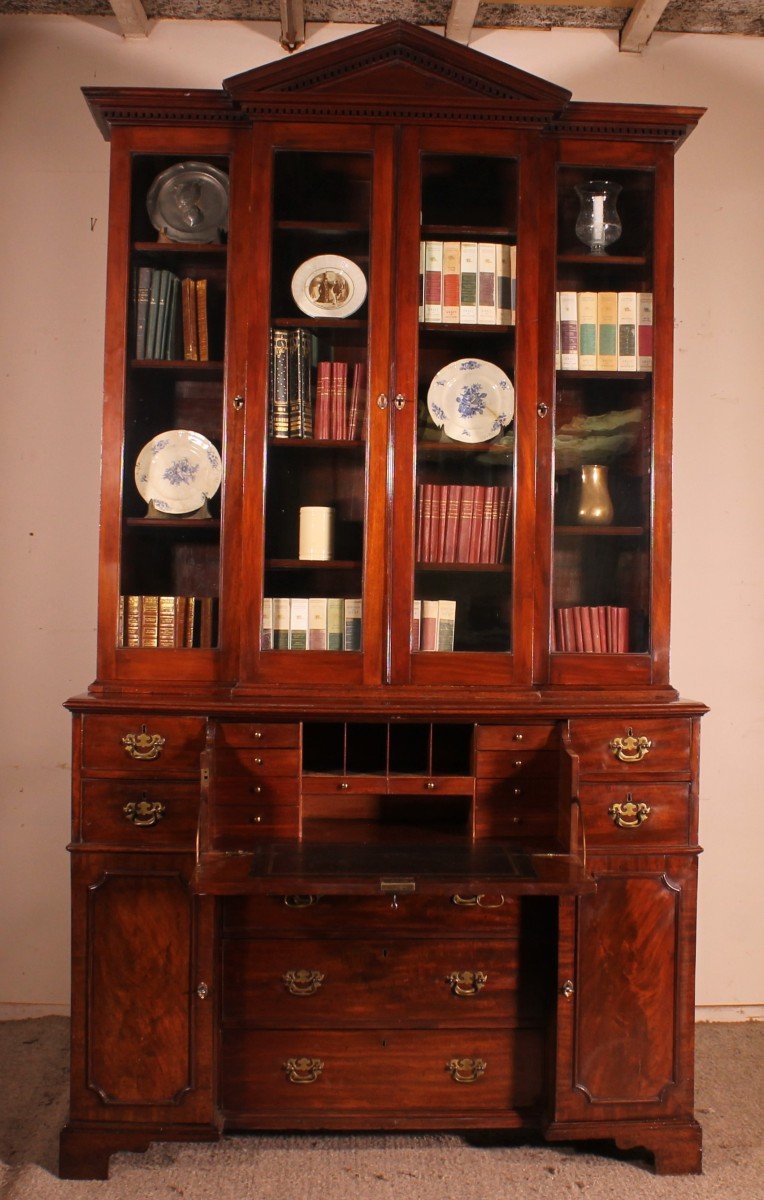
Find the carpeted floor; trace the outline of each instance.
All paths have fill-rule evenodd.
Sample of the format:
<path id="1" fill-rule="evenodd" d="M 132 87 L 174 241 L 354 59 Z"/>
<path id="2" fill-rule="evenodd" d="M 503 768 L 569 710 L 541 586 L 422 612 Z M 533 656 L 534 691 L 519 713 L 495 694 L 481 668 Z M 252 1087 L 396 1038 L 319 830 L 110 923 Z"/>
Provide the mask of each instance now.
<path id="1" fill-rule="evenodd" d="M 57 1136 L 66 1114 L 67 1021 L 55 1017 L 0 1023 L 0 1200 L 295 1200 L 559 1200 L 586 1195 L 587 1200 L 697 1200 L 764 1200 L 764 1024 L 698 1026 L 697 1079 L 697 1112 L 705 1132 L 703 1177 L 656 1177 L 641 1159 L 618 1157 L 606 1148 L 568 1146 L 473 1144 L 456 1135 L 232 1136 L 215 1145 L 154 1145 L 146 1155 L 114 1155 L 109 1182 L 62 1182 L 56 1178 Z"/>

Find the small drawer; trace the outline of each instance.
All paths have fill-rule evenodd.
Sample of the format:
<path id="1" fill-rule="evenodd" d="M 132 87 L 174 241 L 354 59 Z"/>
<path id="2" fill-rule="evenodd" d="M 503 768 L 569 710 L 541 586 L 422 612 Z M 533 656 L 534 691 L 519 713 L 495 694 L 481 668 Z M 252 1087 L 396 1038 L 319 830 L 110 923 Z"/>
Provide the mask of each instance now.
<path id="1" fill-rule="evenodd" d="M 682 719 L 634 719 L 613 717 L 604 719 L 571 720 L 570 727 L 572 749 L 579 756 L 581 776 L 593 773 L 607 773 L 617 775 L 657 774 L 673 774 L 686 775 L 690 772 L 691 752 L 691 721 Z"/>
<path id="2" fill-rule="evenodd" d="M 304 794 L 309 795 L 380 794 L 384 794 L 387 789 L 387 779 L 385 775 L 370 775 L 352 774 L 348 775 L 332 774 L 313 774 L 307 773 L 302 776 L 302 789 Z"/>
<path id="3" fill-rule="evenodd" d="M 260 723 L 222 722 L 217 725 L 216 734 L 216 742 L 219 746 L 232 747 L 260 747 L 297 748 L 300 743 L 300 725 L 265 722 Z"/>
<path id="4" fill-rule="evenodd" d="M 540 837 L 556 837 L 560 827 L 559 800 L 556 787 L 552 781 L 538 780 L 518 781 L 497 781 L 477 785 L 476 791 L 475 814 L 475 832 L 477 837 L 510 837 L 521 840 Z"/>
<path id="5" fill-rule="evenodd" d="M 325 1028 L 341 1012 L 343 1022 L 353 1026 L 408 1025 L 517 1024 L 521 1012 L 526 1021 L 544 1011 L 538 972 L 529 972 L 520 990 L 518 982 L 519 947 L 516 941 L 483 942 L 392 939 L 387 943 L 370 939 L 272 940 L 233 938 L 223 942 L 223 1020 L 225 1024 L 286 1028 Z"/>
<path id="6" fill-rule="evenodd" d="M 557 724 L 545 724 L 477 725 L 475 745 L 478 750 L 539 749 L 552 749 L 559 743 Z"/>
<path id="7" fill-rule="evenodd" d="M 300 759 L 299 750 L 290 748 L 280 749 L 238 747 L 219 750 L 214 753 L 214 773 L 217 778 L 240 778 L 246 776 L 256 777 L 293 776 L 297 777 L 299 773 Z"/>
<path id="8" fill-rule="evenodd" d="M 393 795 L 430 796 L 449 795 L 472 796 L 474 788 L 474 780 L 472 776 L 453 776 L 391 775 L 388 780 L 388 794 Z"/>
<path id="9" fill-rule="evenodd" d="M 290 1031 L 224 1030 L 220 1055 L 222 1108 L 230 1115 L 277 1111 L 284 1116 L 302 1114 L 340 1115 L 355 1112 L 398 1118 L 403 1111 L 420 1109 L 429 1113 L 499 1112 L 536 1105 L 544 1096 L 544 1030 L 540 1028 L 509 1030 L 472 1029 L 468 1027 L 450 1030 L 345 1030 L 340 1028 Z"/>
<path id="10" fill-rule="evenodd" d="M 535 750 L 480 750 L 476 756 L 476 775 L 480 778 L 552 778 L 558 775 L 560 760 L 559 756 L 555 751 Z"/>
<path id="11" fill-rule="evenodd" d="M 86 715 L 83 721 L 82 766 L 85 772 L 104 772 L 144 776 L 171 775 L 199 776 L 200 754 L 204 748 L 206 725 L 205 718 L 152 715 L 131 713 L 117 716 Z"/>
<path id="12" fill-rule="evenodd" d="M 582 784 L 579 793 L 587 842 L 589 849 L 601 846 L 628 849 L 635 846 L 684 845 L 688 843 L 691 831 L 691 797 L 689 785 L 664 783 L 652 784 L 639 782 L 632 787 L 625 784 Z"/>
<path id="13" fill-rule="evenodd" d="M 210 827 L 210 843 L 214 850 L 231 849 L 251 850 L 256 841 L 263 838 L 295 838 L 299 836 L 300 813 L 299 806 L 288 806 L 272 800 L 263 799 L 250 803 L 216 804 L 211 814 Z"/>
<path id="14" fill-rule="evenodd" d="M 116 781 L 87 781 L 83 782 L 80 821 L 80 836 L 83 841 L 123 846 L 172 847 L 193 848 L 198 820 L 199 788 L 192 785 L 160 782 L 136 783 Z"/>
<path id="15" fill-rule="evenodd" d="M 394 906 L 391 897 L 309 896 L 237 896 L 224 899 L 223 930 L 229 936 L 265 935 L 293 937 L 318 936 L 341 939 L 352 933 L 365 934 L 378 931 L 389 937 L 431 936 L 439 939 L 464 937 L 475 938 L 490 933 L 493 937 L 518 937 L 521 906 L 516 898 L 503 898 L 499 892 L 449 897 L 422 897 L 414 895 L 399 895 Z M 535 909 L 526 914 L 526 919 L 537 915 Z"/>

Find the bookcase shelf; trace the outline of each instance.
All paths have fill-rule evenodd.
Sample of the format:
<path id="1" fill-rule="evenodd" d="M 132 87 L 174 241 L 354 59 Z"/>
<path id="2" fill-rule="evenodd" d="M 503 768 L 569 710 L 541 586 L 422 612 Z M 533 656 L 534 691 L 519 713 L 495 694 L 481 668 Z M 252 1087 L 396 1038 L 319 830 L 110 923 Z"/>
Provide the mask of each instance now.
<path id="1" fill-rule="evenodd" d="M 571 525 L 555 525 L 555 535 L 570 537 L 642 537 L 646 530 L 641 526 L 593 526 Z"/>
<path id="2" fill-rule="evenodd" d="M 175 372 L 177 373 L 186 372 L 192 375 L 200 375 L 220 374 L 223 369 L 223 362 L 215 360 L 205 360 L 201 361 L 189 359 L 166 360 L 160 359 L 134 359 L 130 361 L 130 369 L 145 371 Z"/>
<path id="3" fill-rule="evenodd" d="M 362 439 L 280 438 L 271 435 L 268 440 L 268 446 L 275 448 L 286 449 L 337 450 L 349 453 L 363 451 L 367 443 Z"/>
<path id="4" fill-rule="evenodd" d="M 644 267 L 649 265 L 649 258 L 645 255 L 620 255 L 614 254 L 596 255 L 583 252 L 564 252 L 557 255 L 557 263 L 586 266 L 591 266 L 596 269 L 605 269 L 609 267 L 632 266 Z"/>
<path id="5" fill-rule="evenodd" d="M 456 334 L 468 335 L 485 334 L 489 336 L 506 335 L 514 332 L 515 326 L 508 324 L 445 323 L 437 322 L 420 322 L 420 330 L 429 333 L 444 333 L 450 336 Z"/>
<path id="6" fill-rule="evenodd" d="M 421 238 L 426 239 L 460 240 L 481 241 L 486 241 L 497 238 L 511 243 L 516 241 L 516 233 L 502 226 L 446 225 L 427 224 L 421 226 Z"/>
<path id="7" fill-rule="evenodd" d="M 126 517 L 125 524 L 128 528 L 140 530 L 144 532 L 161 534 L 167 532 L 181 530 L 185 532 L 202 533 L 219 533 L 221 528 L 221 522 L 219 518 L 187 518 L 159 517 L 155 518 L 145 517 Z"/>
<path id="8" fill-rule="evenodd" d="M 302 570 L 328 570 L 332 571 L 353 570 L 360 570 L 362 563 L 356 560 L 334 560 L 280 559 L 266 559 L 265 564 L 267 570 L 297 571 Z"/>
<path id="9" fill-rule="evenodd" d="M 620 371 L 574 370 L 558 369 L 556 373 L 558 380 L 572 379 L 570 380 L 591 380 L 626 381 L 645 381 L 651 379 L 653 372 L 637 371 Z"/>
<path id="10" fill-rule="evenodd" d="M 512 569 L 511 564 L 501 563 L 473 563 L 451 562 L 417 562 L 415 570 L 430 573 L 438 572 L 509 574 Z"/>
<path id="11" fill-rule="evenodd" d="M 208 256 L 225 258 L 228 248 L 225 243 L 162 242 L 138 241 L 134 243 L 133 248 L 136 253 L 176 256 Z"/>

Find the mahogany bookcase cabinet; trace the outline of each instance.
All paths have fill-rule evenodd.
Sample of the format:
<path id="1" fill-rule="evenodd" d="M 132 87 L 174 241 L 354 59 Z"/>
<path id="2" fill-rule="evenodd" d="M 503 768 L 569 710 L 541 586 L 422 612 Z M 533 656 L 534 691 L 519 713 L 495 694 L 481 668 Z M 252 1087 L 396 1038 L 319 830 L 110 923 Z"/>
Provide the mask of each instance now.
<path id="1" fill-rule="evenodd" d="M 105 1177 L 110 1154 L 162 1140 L 216 1140 L 224 1130 L 529 1129 L 551 1140 L 604 1139 L 652 1153 L 658 1172 L 699 1172 L 702 1134 L 693 1117 L 693 996 L 700 704 L 681 700 L 669 683 L 673 153 L 701 117 L 699 109 L 571 102 L 566 90 L 415 27 L 395 22 L 227 79 L 221 91 L 86 88 L 86 99 L 112 147 L 97 681 L 69 704 L 74 717 L 72 1103 L 60 1146 L 63 1177 Z M 620 237 L 598 255 L 576 236 L 580 186 L 595 179 L 619 185 Z M 301 509 L 329 509 L 324 545 L 300 548 Z M 625 306 L 617 332 L 605 306 L 590 330 L 568 318 L 592 297 Z M 592 466 L 606 467 L 608 496 L 598 510 L 585 493 Z"/>

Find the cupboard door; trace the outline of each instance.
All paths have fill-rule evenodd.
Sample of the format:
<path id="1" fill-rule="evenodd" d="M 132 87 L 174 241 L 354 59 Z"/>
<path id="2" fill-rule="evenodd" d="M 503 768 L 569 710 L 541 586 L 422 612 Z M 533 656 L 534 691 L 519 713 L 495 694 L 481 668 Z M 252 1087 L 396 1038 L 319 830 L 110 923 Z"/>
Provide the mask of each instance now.
<path id="1" fill-rule="evenodd" d="M 94 856 L 77 854 L 73 864 L 75 956 L 72 1019 L 71 1120 L 201 1123 L 212 1121 L 212 1014 L 214 1005 L 212 900 L 190 894 L 188 876 L 192 865 L 188 857 L 159 856 L 152 862 L 132 856 Z"/>
<path id="2" fill-rule="evenodd" d="M 594 871 L 598 891 L 578 899 L 575 942 L 562 936 L 558 1009 L 557 1120 L 606 1120 L 690 1114 L 692 1109 L 693 990 L 696 859 L 680 857 L 604 861 Z"/>
<path id="3" fill-rule="evenodd" d="M 392 679 L 396 683 L 480 682 L 495 685 L 527 677 L 530 651 L 526 615 L 530 585 L 532 490 L 535 421 L 536 337 L 535 224 L 527 202 L 526 173 L 532 170 L 531 155 L 521 135 L 472 130 L 426 129 L 404 131 L 399 212 L 394 405 L 394 496 L 392 616 Z"/>
<path id="4" fill-rule="evenodd" d="M 243 678 L 277 683 L 330 681 L 336 683 L 380 682 L 385 561 L 385 505 L 389 407 L 389 322 L 392 204 L 392 130 L 367 127 L 280 125 L 255 131 L 251 221 L 253 225 L 249 324 L 251 375 L 248 391 L 248 525 L 245 533 L 243 577 L 250 581 L 242 633 L 244 641 Z"/>

